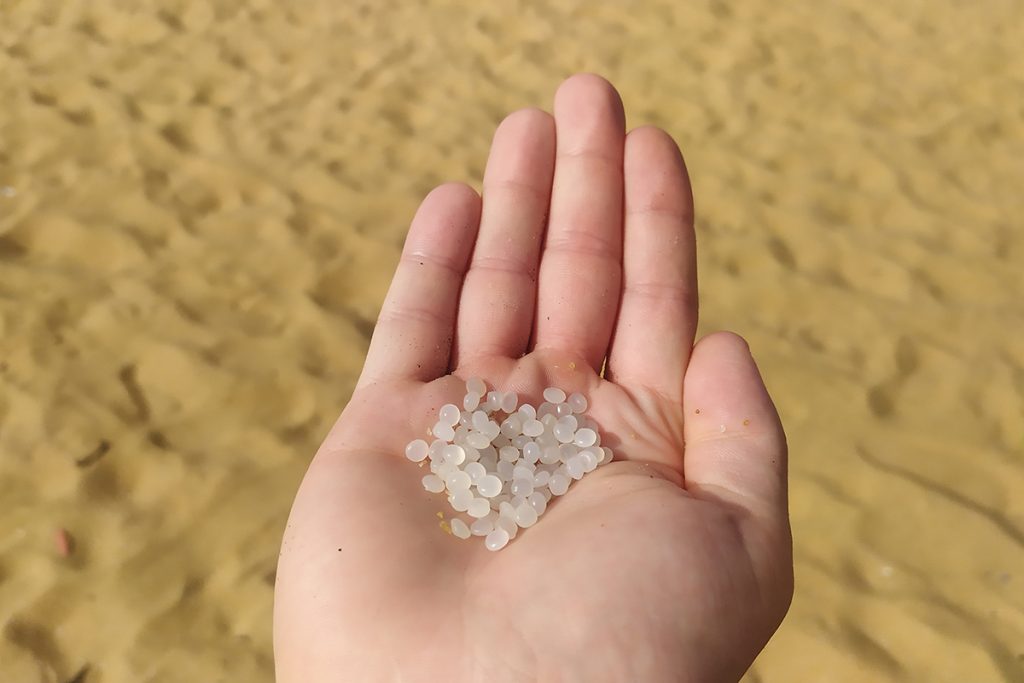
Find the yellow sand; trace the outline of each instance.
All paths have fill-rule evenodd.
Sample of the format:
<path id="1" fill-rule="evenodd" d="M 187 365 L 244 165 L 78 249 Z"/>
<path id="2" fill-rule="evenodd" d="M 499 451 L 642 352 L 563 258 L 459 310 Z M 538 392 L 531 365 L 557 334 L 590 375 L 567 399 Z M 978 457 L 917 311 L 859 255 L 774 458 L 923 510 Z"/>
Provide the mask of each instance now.
<path id="1" fill-rule="evenodd" d="M 421 194 L 446 178 L 479 183 L 490 135 L 503 113 L 521 105 L 546 104 L 561 77 L 577 70 L 602 71 L 621 87 L 632 125 L 656 122 L 678 137 L 687 156 L 698 199 L 703 330 L 730 326 L 749 337 L 788 427 L 792 452 L 792 508 L 796 538 L 797 594 L 789 619 L 748 676 L 749 682 L 1024 681 L 1024 137 L 1024 16 L 1012 0 L 868 2 L 498 2 L 6 0 L 0 4 L 0 189 L 0 248 L 0 682 L 272 681 L 270 614 L 277 545 L 290 501 L 311 453 L 350 392 L 408 220 Z M 53 541 L 59 527 L 74 535 L 74 553 L 61 559 Z"/>

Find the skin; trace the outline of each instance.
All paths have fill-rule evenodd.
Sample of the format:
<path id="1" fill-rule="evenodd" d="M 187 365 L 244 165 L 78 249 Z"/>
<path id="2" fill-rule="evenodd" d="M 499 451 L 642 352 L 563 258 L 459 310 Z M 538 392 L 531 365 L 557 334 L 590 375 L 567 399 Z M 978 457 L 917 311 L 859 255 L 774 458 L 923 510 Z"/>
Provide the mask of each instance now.
<path id="1" fill-rule="evenodd" d="M 444 184 L 426 197 L 412 223 L 401 260 L 381 312 L 360 380 L 350 402 L 314 458 L 296 497 L 283 542 L 276 584 L 274 632 L 277 679 L 283 683 L 331 681 L 737 681 L 782 621 L 793 592 L 791 537 L 787 512 L 786 445 L 780 421 L 745 342 L 727 331 L 708 335 L 695 344 L 697 289 L 692 195 L 683 159 L 670 135 L 648 126 L 625 133 L 623 104 L 613 87 L 598 76 L 582 74 L 567 79 L 556 92 L 553 115 L 534 109 L 515 112 L 497 127 L 485 175 L 482 198 L 467 185 Z M 404 458 L 405 443 L 425 435 L 443 402 L 461 403 L 465 380 L 475 375 L 538 406 L 547 385 L 584 393 L 616 461 L 589 474 L 500 552 L 489 552 L 478 537 L 464 542 L 440 531 L 437 511 L 451 512 L 442 496 L 425 492 L 419 481 L 426 472 Z"/>

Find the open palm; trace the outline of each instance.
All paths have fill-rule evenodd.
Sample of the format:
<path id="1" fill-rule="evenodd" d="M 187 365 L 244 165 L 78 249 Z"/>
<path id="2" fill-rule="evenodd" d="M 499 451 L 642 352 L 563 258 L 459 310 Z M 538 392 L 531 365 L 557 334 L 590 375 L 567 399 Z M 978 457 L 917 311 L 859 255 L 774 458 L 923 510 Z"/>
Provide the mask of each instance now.
<path id="1" fill-rule="evenodd" d="M 626 135 L 621 101 L 612 86 L 594 75 L 568 78 L 555 96 L 554 115 L 527 109 L 508 116 L 496 132 L 484 180 L 484 199 L 464 185 L 443 185 L 425 199 L 413 222 L 354 396 L 316 455 L 295 501 L 281 550 L 275 607 L 275 652 L 279 681 L 721 681 L 738 679 L 782 620 L 792 593 L 792 565 L 786 501 L 785 442 L 778 418 L 744 341 L 729 333 L 712 334 L 694 345 L 697 305 L 692 201 L 685 167 L 673 140 L 657 128 L 640 128 Z M 462 541 L 440 532 L 436 512 L 449 511 L 443 497 L 422 490 L 422 471 L 403 457 L 405 443 L 424 434 L 444 402 L 461 402 L 465 378 L 475 376 L 538 405 L 544 386 L 582 392 L 616 461 L 586 476 L 551 504 L 543 519 L 495 554 L 478 539 Z"/>

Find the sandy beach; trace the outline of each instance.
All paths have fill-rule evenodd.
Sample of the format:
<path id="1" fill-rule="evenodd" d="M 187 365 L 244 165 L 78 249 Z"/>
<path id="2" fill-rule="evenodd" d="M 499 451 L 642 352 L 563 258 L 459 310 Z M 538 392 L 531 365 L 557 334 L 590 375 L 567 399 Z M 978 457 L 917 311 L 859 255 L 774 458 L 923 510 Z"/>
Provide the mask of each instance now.
<path id="1" fill-rule="evenodd" d="M 271 610 L 278 547 L 289 506 L 307 462 L 352 390 L 412 212 L 426 190 L 448 179 L 479 185 L 491 134 L 505 113 L 522 106 L 548 106 L 559 80 L 577 70 L 599 71 L 620 87 L 631 125 L 658 124 L 677 137 L 687 159 L 697 201 L 702 330 L 733 329 L 749 339 L 788 429 L 797 589 L 788 619 L 745 679 L 746 683 L 988 682 L 1024 680 L 1024 51 L 1024 16 L 1015 2 L 796 3 L 557 2 L 268 2 L 8 0 L 0 7 L 0 683 L 103 683 L 169 681 L 272 681 Z"/>

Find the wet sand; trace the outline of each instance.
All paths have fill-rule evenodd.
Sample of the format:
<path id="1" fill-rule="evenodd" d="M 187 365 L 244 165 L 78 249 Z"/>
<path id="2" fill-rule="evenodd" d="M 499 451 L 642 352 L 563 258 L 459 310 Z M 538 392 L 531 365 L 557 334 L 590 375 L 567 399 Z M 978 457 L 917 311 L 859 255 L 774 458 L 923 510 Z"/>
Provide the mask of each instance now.
<path id="1" fill-rule="evenodd" d="M 310 455 L 348 398 L 411 213 L 424 192 L 444 179 L 479 183 L 492 128 L 513 107 L 548 104 L 559 79 L 576 70 L 598 70 L 620 86 L 632 125 L 658 123 L 680 139 L 696 187 L 704 331 L 729 327 L 748 336 L 789 430 L 798 591 L 789 618 L 748 676 L 748 682 L 1009 681 L 1024 678 L 1024 225 L 1024 79 L 1024 17 L 1013 3 L 900 3 L 899 9 L 847 1 L 811 5 L 641 2 L 630 6 L 576 2 L 493 4 L 437 1 L 429 11 L 398 2 L 211 3 L 188 0 L 136 3 L 12 0 L 0 9 L 0 682 L 272 681 L 270 619 L 277 547 L 290 501 Z"/>

